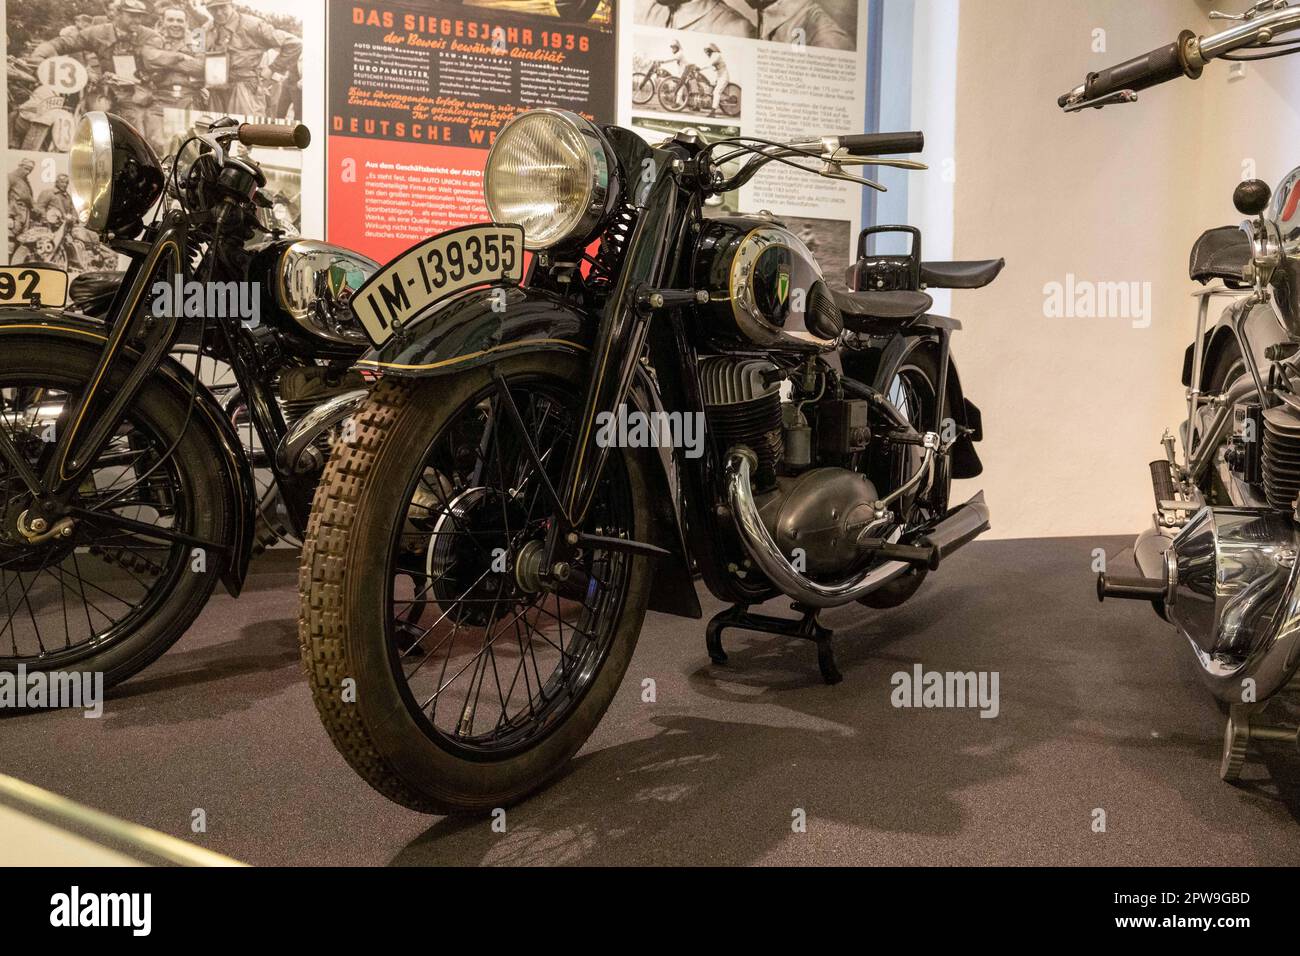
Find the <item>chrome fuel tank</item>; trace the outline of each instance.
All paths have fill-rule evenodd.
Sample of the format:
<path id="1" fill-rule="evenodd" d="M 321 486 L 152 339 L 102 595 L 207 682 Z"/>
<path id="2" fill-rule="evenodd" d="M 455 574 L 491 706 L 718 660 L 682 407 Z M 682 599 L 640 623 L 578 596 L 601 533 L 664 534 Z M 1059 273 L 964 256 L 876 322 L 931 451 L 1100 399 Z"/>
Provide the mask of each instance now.
<path id="1" fill-rule="evenodd" d="M 258 252 L 258 269 L 265 278 L 264 296 L 276 306 L 276 311 L 289 321 L 278 322 L 288 341 L 300 344 L 306 353 L 316 355 L 356 355 L 369 347 L 369 341 L 351 306 L 352 296 L 379 267 L 376 262 L 358 253 L 320 241 L 299 239 L 276 241 Z"/>
<path id="2" fill-rule="evenodd" d="M 695 288 L 708 290 L 711 301 L 700 309 L 711 323 L 705 334 L 723 344 L 806 351 L 825 351 L 837 343 L 838 330 L 817 319 L 818 309 L 830 302 L 821 269 L 805 243 L 776 219 L 759 216 L 731 216 L 706 220 L 701 226 L 691 279 Z"/>

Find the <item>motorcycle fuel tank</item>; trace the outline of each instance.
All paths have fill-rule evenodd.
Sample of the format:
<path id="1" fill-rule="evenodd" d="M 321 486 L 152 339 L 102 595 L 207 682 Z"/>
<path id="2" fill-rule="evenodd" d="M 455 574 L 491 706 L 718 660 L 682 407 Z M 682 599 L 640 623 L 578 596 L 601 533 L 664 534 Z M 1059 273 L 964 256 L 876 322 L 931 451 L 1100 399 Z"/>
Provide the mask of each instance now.
<path id="1" fill-rule="evenodd" d="M 828 350 L 836 344 L 839 330 L 833 324 L 818 320 L 819 307 L 829 302 L 821 269 L 804 242 L 774 218 L 758 216 L 732 216 L 706 220 L 702 225 L 695 255 L 693 286 L 709 290 L 710 302 L 701 309 L 711 322 L 709 336 L 730 344 L 753 344 L 761 347 L 814 351 Z"/>
<path id="2" fill-rule="evenodd" d="M 355 355 L 368 348 L 369 342 L 351 304 L 352 296 L 379 267 L 373 260 L 354 252 L 320 241 L 283 239 L 270 244 L 259 253 L 259 269 L 264 270 L 265 296 L 276 306 L 275 311 L 289 320 L 280 322 L 282 332 L 313 354 Z"/>

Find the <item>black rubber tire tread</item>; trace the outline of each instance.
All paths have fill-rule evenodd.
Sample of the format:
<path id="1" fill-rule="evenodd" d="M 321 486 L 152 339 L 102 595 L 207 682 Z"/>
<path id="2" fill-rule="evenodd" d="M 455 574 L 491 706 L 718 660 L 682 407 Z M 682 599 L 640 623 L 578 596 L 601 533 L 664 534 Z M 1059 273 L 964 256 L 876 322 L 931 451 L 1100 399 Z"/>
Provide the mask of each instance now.
<path id="1" fill-rule="evenodd" d="M 592 732 L 620 684 L 639 634 L 649 596 L 652 573 L 648 559 L 633 557 L 622 615 L 605 661 L 579 705 L 540 744 L 509 760 L 470 764 L 434 744 L 400 701 L 391 667 L 381 665 L 383 627 L 371 633 L 355 621 L 358 603 L 389 587 L 374 578 L 379 554 L 362 561 L 367 504 L 385 493 L 396 496 L 407 485 L 415 454 L 423 454 L 447 415 L 490 379 L 490 369 L 482 368 L 447 377 L 421 380 L 383 379 L 356 414 L 353 442 L 335 442 L 315 495 L 300 562 L 300 651 L 317 710 L 336 748 L 362 778 L 385 797 L 416 811 L 440 814 L 481 813 L 519 801 L 559 772 Z M 544 354 L 509 358 L 499 365 L 506 375 L 542 371 L 568 383 L 584 381 L 585 365 L 571 356 Z M 635 456 L 625 454 L 633 506 L 634 533 L 641 534 L 642 515 L 649 513 L 648 493 Z M 344 680 L 355 679 L 356 703 L 343 701 Z M 460 783 L 439 778 L 439 768 L 463 771 Z M 496 783 L 488 779 L 495 773 L 504 778 Z"/>

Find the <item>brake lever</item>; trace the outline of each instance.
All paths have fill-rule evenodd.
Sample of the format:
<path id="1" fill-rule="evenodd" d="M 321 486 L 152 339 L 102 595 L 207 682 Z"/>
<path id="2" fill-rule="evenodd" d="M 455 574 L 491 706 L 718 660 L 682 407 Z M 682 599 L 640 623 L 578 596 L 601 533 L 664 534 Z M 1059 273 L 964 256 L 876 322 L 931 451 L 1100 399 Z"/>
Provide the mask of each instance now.
<path id="1" fill-rule="evenodd" d="M 1068 104 L 1062 108 L 1064 112 L 1071 113 L 1091 108 L 1100 109 L 1107 106 L 1138 102 L 1138 94 L 1132 90 L 1119 90 L 1094 99 Z"/>
<path id="2" fill-rule="evenodd" d="M 1212 20 L 1241 21 L 1248 21 L 1267 11 L 1274 11 L 1284 9 L 1289 6 L 1289 0 L 1261 0 L 1252 5 L 1247 11 L 1239 14 L 1224 13 L 1216 10 L 1209 11 L 1208 18 Z"/>
<path id="3" fill-rule="evenodd" d="M 876 157 L 862 157 L 849 154 L 842 148 L 831 154 L 823 153 L 821 157 L 822 162 L 833 163 L 839 166 L 845 165 L 866 166 L 883 166 L 912 171 L 924 171 L 930 168 L 927 164 L 911 160 Z"/>
<path id="4" fill-rule="evenodd" d="M 861 186 L 866 186 L 883 193 L 888 191 L 887 187 L 882 184 L 864 177 L 854 176 L 844 172 L 840 163 L 832 160 L 826 160 L 822 168 L 814 173 L 824 178 L 847 182 Z"/>

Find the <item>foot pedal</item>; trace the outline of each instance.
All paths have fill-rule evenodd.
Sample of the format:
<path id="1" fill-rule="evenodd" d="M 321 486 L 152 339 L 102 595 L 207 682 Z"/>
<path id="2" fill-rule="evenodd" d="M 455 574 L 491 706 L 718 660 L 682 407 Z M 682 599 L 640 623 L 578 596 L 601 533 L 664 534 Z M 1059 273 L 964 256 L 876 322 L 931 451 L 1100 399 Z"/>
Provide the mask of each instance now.
<path id="1" fill-rule="evenodd" d="M 1149 464 L 1157 513 L 1161 510 L 1162 502 L 1176 501 L 1176 490 L 1172 475 L 1170 462 L 1166 459 L 1160 459 Z"/>

